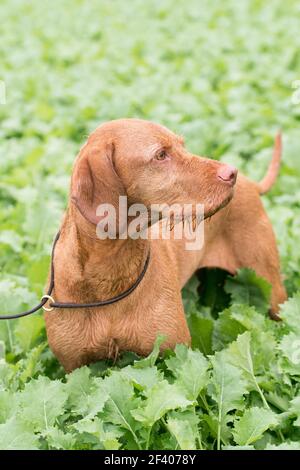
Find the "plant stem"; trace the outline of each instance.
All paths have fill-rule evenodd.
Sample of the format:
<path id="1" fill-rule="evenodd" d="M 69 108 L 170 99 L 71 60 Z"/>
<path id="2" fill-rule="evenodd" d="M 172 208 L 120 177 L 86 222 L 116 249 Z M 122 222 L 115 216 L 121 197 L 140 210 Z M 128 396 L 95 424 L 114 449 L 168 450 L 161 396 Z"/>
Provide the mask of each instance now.
<path id="1" fill-rule="evenodd" d="M 13 351 L 13 343 L 11 330 L 9 320 L 6 320 L 6 324 L 8 332 L 8 336 L 9 342 L 10 350 Z"/>
<path id="2" fill-rule="evenodd" d="M 153 427 L 151 427 L 148 432 L 146 444 L 146 450 L 149 450 L 150 439 L 152 428 Z"/>
<path id="3" fill-rule="evenodd" d="M 200 392 L 199 397 L 200 397 L 205 409 L 206 409 L 207 412 L 211 411 L 210 410 L 208 403 L 207 403 L 205 395 L 202 394 L 202 392 Z"/>
<path id="4" fill-rule="evenodd" d="M 260 395 L 265 407 L 268 409 L 270 409 L 270 407 L 266 400 L 262 391 L 257 382 L 255 375 L 253 373 L 253 376 L 257 390 Z"/>

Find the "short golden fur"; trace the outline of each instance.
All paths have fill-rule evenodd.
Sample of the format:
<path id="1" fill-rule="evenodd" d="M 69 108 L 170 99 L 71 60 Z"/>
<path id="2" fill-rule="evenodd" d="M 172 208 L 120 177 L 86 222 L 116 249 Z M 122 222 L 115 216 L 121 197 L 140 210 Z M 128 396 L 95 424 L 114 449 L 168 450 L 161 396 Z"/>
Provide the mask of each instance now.
<path id="1" fill-rule="evenodd" d="M 72 178 L 69 204 L 61 226 L 61 235 L 55 251 L 55 288 L 52 294 L 56 301 L 85 303 L 109 298 L 127 289 L 137 278 L 143 267 L 150 245 L 151 255 L 149 267 L 142 282 L 130 296 L 117 303 L 100 308 L 55 310 L 45 314 L 48 339 L 52 350 L 67 371 L 106 357 L 115 358 L 120 351 L 129 350 L 144 356 L 150 352 L 158 332 L 167 335 L 162 348 L 173 347 L 178 343 L 190 344 L 190 334 L 186 323 L 180 290 L 197 269 L 204 267 L 218 267 L 233 273 L 240 267 L 252 268 L 272 284 L 271 312 L 275 313 L 286 298 L 279 271 L 279 260 L 273 231 L 260 199 L 260 193 L 266 192 L 274 181 L 278 170 L 278 151 L 274 158 L 267 176 L 260 185 L 249 180 L 244 175 L 239 175 L 235 186 L 216 176 L 228 167 L 223 163 L 193 155 L 186 150 L 182 139 L 160 125 L 137 119 L 124 119 L 102 124 L 89 138 L 75 162 Z M 200 251 L 185 251 L 184 240 L 98 240 L 95 231 L 95 209 L 102 202 L 118 205 L 118 195 L 127 195 L 129 204 L 139 202 L 149 206 L 154 203 L 205 203 L 205 245 Z M 153 158 L 154 152 L 165 149 L 170 157 L 166 163 Z"/>

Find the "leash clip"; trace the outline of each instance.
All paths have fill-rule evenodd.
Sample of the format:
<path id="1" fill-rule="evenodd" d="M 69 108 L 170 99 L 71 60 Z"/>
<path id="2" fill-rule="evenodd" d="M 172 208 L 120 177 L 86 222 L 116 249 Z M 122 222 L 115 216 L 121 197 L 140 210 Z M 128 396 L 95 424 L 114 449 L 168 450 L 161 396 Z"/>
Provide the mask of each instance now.
<path id="1" fill-rule="evenodd" d="M 48 299 L 49 300 L 53 303 L 55 303 L 55 301 L 52 296 L 45 294 L 41 299 L 42 302 L 44 299 Z M 44 311 L 50 312 L 50 311 L 54 310 L 54 307 L 48 308 L 43 305 L 42 307 Z"/>

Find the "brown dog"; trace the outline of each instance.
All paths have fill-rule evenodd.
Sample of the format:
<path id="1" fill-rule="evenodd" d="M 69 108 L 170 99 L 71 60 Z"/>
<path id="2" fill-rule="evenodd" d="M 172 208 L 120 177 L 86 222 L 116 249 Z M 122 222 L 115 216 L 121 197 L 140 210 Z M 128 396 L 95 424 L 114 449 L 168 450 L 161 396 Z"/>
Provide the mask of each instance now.
<path id="1" fill-rule="evenodd" d="M 110 298 L 124 291 L 135 282 L 142 270 L 150 247 L 151 251 L 150 263 L 144 278 L 132 294 L 117 303 L 100 308 L 78 309 L 57 309 L 45 315 L 49 344 L 54 353 L 67 371 L 107 357 L 115 358 L 119 351 L 129 350 L 141 355 L 149 354 L 158 333 L 166 334 L 164 346 L 173 348 L 177 343 L 190 343 L 190 335 L 186 322 L 181 297 L 181 289 L 196 270 L 203 267 L 218 267 L 233 273 L 240 267 L 252 268 L 272 284 L 272 312 L 277 313 L 279 304 L 287 298 L 280 278 L 278 253 L 272 228 L 259 197 L 271 187 L 276 178 L 280 160 L 280 138 L 277 139 L 273 159 L 265 179 L 259 184 L 250 181 L 229 165 L 190 154 L 184 147 L 183 140 L 162 126 L 142 120 L 127 119 L 113 121 L 100 126 L 89 138 L 76 160 L 72 177 L 70 202 L 61 227 L 61 234 L 54 255 L 55 279 L 54 299 L 58 302 L 86 303 Z M 127 195 L 129 204 L 142 203 L 148 208 L 153 203 L 203 203 L 205 208 L 205 245 L 200 251 L 186 251 L 184 240 L 114 239 L 100 240 L 96 235 L 95 226 L 99 220 L 96 215 L 96 208 L 101 203 L 110 203 L 117 207 L 119 195 Z"/>

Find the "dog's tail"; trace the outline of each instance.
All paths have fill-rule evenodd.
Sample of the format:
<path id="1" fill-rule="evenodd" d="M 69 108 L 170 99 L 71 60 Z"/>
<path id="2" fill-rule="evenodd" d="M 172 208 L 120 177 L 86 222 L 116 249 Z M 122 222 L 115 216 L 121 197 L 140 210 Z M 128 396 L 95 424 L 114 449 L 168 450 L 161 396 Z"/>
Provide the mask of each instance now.
<path id="1" fill-rule="evenodd" d="M 281 134 L 282 133 L 278 132 L 275 138 L 275 142 L 274 147 L 272 159 L 270 164 L 266 175 L 258 184 L 258 189 L 260 194 L 264 194 L 268 192 L 271 188 L 275 182 L 279 172 L 281 160 L 282 148 L 282 139 Z"/>

